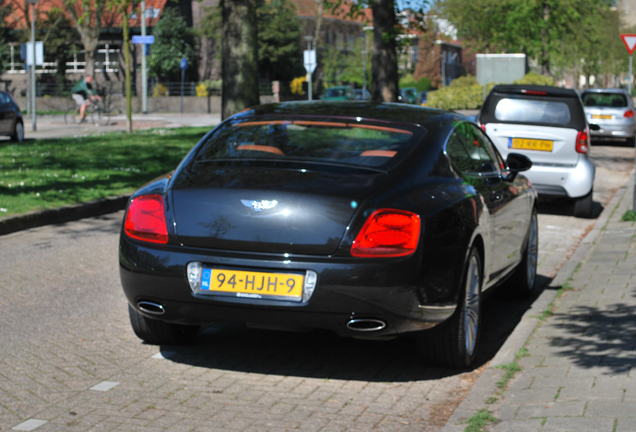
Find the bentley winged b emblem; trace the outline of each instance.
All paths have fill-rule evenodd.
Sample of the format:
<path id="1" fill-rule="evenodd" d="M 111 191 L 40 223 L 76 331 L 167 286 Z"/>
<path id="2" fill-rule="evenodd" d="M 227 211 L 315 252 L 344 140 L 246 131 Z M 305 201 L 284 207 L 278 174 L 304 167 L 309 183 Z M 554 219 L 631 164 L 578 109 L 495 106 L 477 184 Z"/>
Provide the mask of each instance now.
<path id="1" fill-rule="evenodd" d="M 278 205 L 278 200 L 241 200 L 241 203 L 246 207 L 255 211 L 255 212 L 259 212 L 265 210 L 270 210 Z"/>

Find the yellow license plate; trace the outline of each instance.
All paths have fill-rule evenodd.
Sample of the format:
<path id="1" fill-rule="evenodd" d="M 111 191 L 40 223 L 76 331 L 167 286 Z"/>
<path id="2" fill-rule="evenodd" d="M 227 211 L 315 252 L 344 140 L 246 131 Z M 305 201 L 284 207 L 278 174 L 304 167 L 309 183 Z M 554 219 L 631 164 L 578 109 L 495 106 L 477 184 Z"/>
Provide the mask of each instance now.
<path id="1" fill-rule="evenodd" d="M 613 119 L 613 115 L 601 114 L 592 114 L 592 119 Z"/>
<path id="2" fill-rule="evenodd" d="M 272 299 L 301 301 L 304 281 L 304 274 L 248 271 L 218 268 L 205 268 L 202 274 L 201 290 L 212 294 L 227 295 L 236 297 Z"/>
<path id="3" fill-rule="evenodd" d="M 553 149 L 553 141 L 549 140 L 530 139 L 522 138 L 512 138 L 509 147 L 515 149 L 533 150 L 551 152 Z"/>

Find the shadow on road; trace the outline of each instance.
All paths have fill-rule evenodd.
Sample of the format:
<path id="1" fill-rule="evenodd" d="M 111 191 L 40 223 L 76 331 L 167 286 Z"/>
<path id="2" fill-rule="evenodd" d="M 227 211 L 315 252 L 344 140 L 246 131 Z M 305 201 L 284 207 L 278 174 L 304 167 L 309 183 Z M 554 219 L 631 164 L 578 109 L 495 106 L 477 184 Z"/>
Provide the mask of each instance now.
<path id="1" fill-rule="evenodd" d="M 399 382 L 419 380 L 434 380 L 465 372 L 429 366 L 421 360 L 410 337 L 406 337 L 385 341 L 367 341 L 344 338 L 325 332 L 294 333 L 249 329 L 237 326 L 224 325 L 210 327 L 201 332 L 193 346 L 161 346 L 162 354 L 171 361 L 201 367 L 264 374 L 332 379 L 383 382 Z M 481 346 L 475 369 L 488 362 L 497 352 L 535 299 L 513 300 L 490 294 L 484 301 Z M 538 276 L 538 283 L 545 288 L 550 282 L 549 278 Z"/>
<path id="2" fill-rule="evenodd" d="M 573 216 L 573 205 L 572 201 L 565 198 L 556 198 L 540 196 L 537 206 L 537 209 L 540 214 L 547 214 L 561 216 Z M 593 212 L 591 217 L 584 219 L 595 219 L 599 217 L 604 210 L 604 206 L 598 201 L 593 201 Z"/>
<path id="3" fill-rule="evenodd" d="M 565 313 L 557 313 L 552 318 L 554 326 L 562 330 L 565 336 L 552 337 L 549 344 L 560 349 L 559 355 L 566 357 L 579 366 L 587 368 L 601 367 L 607 369 L 607 374 L 612 375 L 628 373 L 636 367 L 636 328 L 636 308 L 635 304 L 617 303 L 602 308 L 587 306 L 580 306 Z"/>

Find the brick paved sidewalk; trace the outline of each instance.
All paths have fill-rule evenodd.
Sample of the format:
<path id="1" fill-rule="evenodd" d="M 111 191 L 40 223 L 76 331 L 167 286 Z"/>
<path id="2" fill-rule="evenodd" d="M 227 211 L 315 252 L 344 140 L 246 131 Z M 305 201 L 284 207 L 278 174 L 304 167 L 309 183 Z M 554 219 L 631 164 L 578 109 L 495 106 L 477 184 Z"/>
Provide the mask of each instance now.
<path id="1" fill-rule="evenodd" d="M 631 432 L 636 431 L 636 222 L 621 222 L 622 214 L 632 206 L 631 186 L 623 195 L 616 207 L 605 209 L 611 214 L 595 241 L 550 306 L 552 313 L 545 313 L 517 357 L 517 362 L 521 369 L 507 384 L 505 390 L 490 394 L 482 394 L 484 406 L 496 420 L 486 428 L 494 432 L 514 431 Z"/>

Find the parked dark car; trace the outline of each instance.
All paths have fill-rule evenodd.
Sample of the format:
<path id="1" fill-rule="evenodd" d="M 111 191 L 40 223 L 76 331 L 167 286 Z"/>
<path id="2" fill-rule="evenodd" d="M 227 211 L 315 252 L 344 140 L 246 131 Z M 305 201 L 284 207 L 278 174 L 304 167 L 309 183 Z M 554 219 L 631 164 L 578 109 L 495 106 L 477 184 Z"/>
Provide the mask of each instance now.
<path id="1" fill-rule="evenodd" d="M 19 107 L 8 93 L 0 90 L 0 136 L 10 136 L 13 141 L 20 142 L 24 141 L 24 125 L 22 116 Z"/>
<path id="2" fill-rule="evenodd" d="M 321 97 L 321 100 L 326 101 L 343 101 L 354 100 L 355 97 L 354 90 L 351 86 L 337 86 L 326 89 Z"/>
<path id="3" fill-rule="evenodd" d="M 406 88 L 401 88 L 398 96 L 398 100 L 403 103 L 413 104 L 417 104 L 419 99 L 419 94 L 416 88 L 412 87 L 408 87 Z"/>
<path id="4" fill-rule="evenodd" d="M 366 89 L 354 89 L 354 100 L 359 101 L 367 101 L 371 100 L 371 96 L 370 92 Z"/>
<path id="5" fill-rule="evenodd" d="M 412 333 L 424 357 L 430 362 L 455 367 L 468 367 L 474 360 L 479 337 L 482 292 L 504 282 L 509 293 L 528 294 L 534 292 L 537 257 L 536 193 L 519 172 L 531 168 L 529 159 L 511 152 L 506 163 L 480 128 L 459 114 L 403 104 L 291 102 L 256 107 L 232 116 L 202 138 L 173 173 L 144 186 L 129 199 L 120 239 L 120 272 L 133 330 L 147 343 L 182 343 L 193 337 L 201 326 L 216 322 L 237 322 L 252 326 L 297 329 L 326 329 L 348 337 L 383 338 Z"/>

